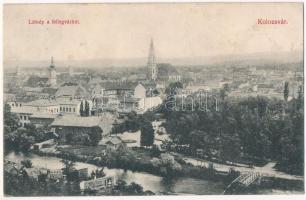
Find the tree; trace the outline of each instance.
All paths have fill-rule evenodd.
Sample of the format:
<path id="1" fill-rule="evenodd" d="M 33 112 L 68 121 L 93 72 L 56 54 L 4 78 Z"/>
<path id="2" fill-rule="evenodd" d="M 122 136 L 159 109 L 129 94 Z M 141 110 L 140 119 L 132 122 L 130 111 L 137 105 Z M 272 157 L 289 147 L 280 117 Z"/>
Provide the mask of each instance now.
<path id="1" fill-rule="evenodd" d="M 27 159 L 22 161 L 21 160 L 21 164 L 26 168 L 31 168 L 32 167 L 32 163 L 31 160 Z"/>
<path id="2" fill-rule="evenodd" d="M 84 108 L 83 101 L 81 101 L 80 108 L 80 115 L 83 116 L 84 116 Z"/>
<path id="3" fill-rule="evenodd" d="M 143 187 L 141 185 L 137 184 L 134 182 L 132 182 L 128 187 L 127 189 L 130 195 L 131 194 L 142 194 L 143 192 Z"/>
<path id="4" fill-rule="evenodd" d="M 297 110 L 301 109 L 302 107 L 303 109 L 304 97 L 303 91 L 303 87 L 301 84 L 299 87 L 297 101 Z"/>
<path id="5" fill-rule="evenodd" d="M 222 89 L 220 91 L 220 97 L 223 102 L 227 96 L 229 91 L 230 91 L 229 85 L 228 84 L 224 84 Z"/>
<path id="6" fill-rule="evenodd" d="M 182 169 L 181 165 L 176 161 L 175 160 L 173 156 L 168 153 L 164 153 L 160 155 L 160 158 L 153 158 L 151 161 L 152 165 L 155 167 L 159 168 L 160 172 L 161 173 L 166 176 L 176 176 L 178 172 L 180 172 Z"/>
<path id="7" fill-rule="evenodd" d="M 287 103 L 288 100 L 289 92 L 289 84 L 286 80 L 284 87 L 284 99 Z"/>
<path id="8" fill-rule="evenodd" d="M 140 140 L 141 146 L 152 146 L 154 142 L 154 130 L 150 121 L 144 121 L 144 122 L 141 127 L 141 136 Z"/>
<path id="9" fill-rule="evenodd" d="M 76 162 L 72 161 L 66 159 L 62 159 L 61 161 L 63 164 L 63 169 L 62 167 L 63 173 L 63 174 L 67 176 L 67 180 L 71 181 L 72 180 L 76 177 L 73 176 L 73 172 L 75 171 L 74 165 L 75 167 L 75 163 Z"/>
<path id="10" fill-rule="evenodd" d="M 180 82 L 172 82 L 174 83 L 170 83 L 168 87 L 166 88 L 165 93 L 168 95 L 173 95 L 177 94 L 177 89 L 181 89 L 183 88 L 183 84 Z"/>
<path id="11" fill-rule="evenodd" d="M 89 133 L 89 138 L 88 136 L 89 142 L 89 144 L 95 146 L 97 145 L 102 138 L 102 136 L 101 132 L 102 132 L 100 127 L 95 127 L 91 133 Z"/>
<path id="12" fill-rule="evenodd" d="M 234 161 L 238 159 L 240 157 L 241 149 L 240 139 L 238 135 L 236 134 L 231 135 L 227 134 L 222 134 L 222 138 L 221 155 L 220 155 L 223 160 L 227 160 Z"/>
<path id="13" fill-rule="evenodd" d="M 89 116 L 90 111 L 89 106 L 89 105 L 88 101 L 85 101 L 85 105 L 84 116 Z"/>
<path id="14" fill-rule="evenodd" d="M 19 123 L 19 119 L 17 115 L 11 112 L 11 108 L 9 104 L 5 104 L 4 107 L 4 116 L 3 114 L 4 120 L 4 133 L 9 133 L 17 130 L 18 127 L 20 127 Z"/>

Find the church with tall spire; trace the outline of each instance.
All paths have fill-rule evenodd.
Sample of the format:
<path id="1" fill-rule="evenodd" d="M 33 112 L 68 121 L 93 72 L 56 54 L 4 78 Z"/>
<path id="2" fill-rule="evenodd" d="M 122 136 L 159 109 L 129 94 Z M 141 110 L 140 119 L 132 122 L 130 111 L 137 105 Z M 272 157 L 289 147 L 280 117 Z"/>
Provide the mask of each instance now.
<path id="1" fill-rule="evenodd" d="M 147 79 L 151 81 L 156 81 L 157 75 L 157 67 L 155 55 L 153 39 L 151 38 L 150 46 L 149 51 L 148 61 L 147 66 Z"/>

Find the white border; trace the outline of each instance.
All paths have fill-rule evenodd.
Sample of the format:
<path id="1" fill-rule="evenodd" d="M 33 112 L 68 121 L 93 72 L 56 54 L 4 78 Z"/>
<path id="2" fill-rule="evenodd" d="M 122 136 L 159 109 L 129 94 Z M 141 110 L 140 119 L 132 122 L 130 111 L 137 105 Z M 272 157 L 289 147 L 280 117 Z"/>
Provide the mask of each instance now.
<path id="1" fill-rule="evenodd" d="M 125 199 L 129 200 L 136 199 L 159 200 L 165 199 L 172 200 L 181 200 L 185 199 L 196 200 L 204 199 L 215 200 L 223 199 L 238 200 L 242 200 L 246 199 L 251 200 L 257 199 L 280 200 L 287 200 L 291 199 L 295 200 L 306 199 L 306 195 L 238 195 L 205 195 L 183 196 L 124 196 L 120 197 L 114 196 L 104 196 L 68 197 L 3 197 L 3 167 L 2 163 L 3 155 L 3 78 L 2 80 L 3 72 L 3 8 L 3 4 L 14 4 L 47 3 L 175 3 L 198 3 L 213 2 L 228 3 L 232 2 L 251 3 L 278 2 L 282 3 L 289 2 L 305 2 L 305 0 L 272 0 L 268 1 L 262 0 L 247 0 L 243 1 L 223 0 L 217 0 L 213 1 L 201 0 L 196 1 L 188 0 L 173 0 L 171 1 L 167 0 L 163 1 L 159 0 L 0 0 L 0 11 L 1 9 L 0 18 L 0 35 L 1 39 L 0 44 L 1 44 L 0 57 L 0 75 L 1 73 L 0 82 L 0 100 L 1 104 L 0 109 L 0 152 L 1 156 L 0 165 L 0 199 L 19 199 L 21 198 L 26 200 L 39 199 L 56 199 L 60 198 L 69 199 L 86 199 L 90 200 L 95 199 L 113 200 L 120 199 Z M 304 129 L 304 163 L 306 158 L 305 147 L 306 142 L 305 133 L 305 126 Z M 304 124 L 306 125 L 305 113 L 306 109 L 306 100 L 304 94 Z M 305 62 L 306 58 L 305 53 L 305 48 L 304 48 L 304 80 L 306 75 Z M 304 190 L 306 193 L 306 185 L 304 181 Z M 304 178 L 306 173 L 304 164 Z M 304 13 L 304 28 L 305 26 L 305 15 Z M 304 31 L 304 41 L 305 39 L 305 29 Z M 304 81 L 304 90 L 305 88 L 305 79 Z M 305 42 L 304 43 L 304 47 L 305 47 Z"/>

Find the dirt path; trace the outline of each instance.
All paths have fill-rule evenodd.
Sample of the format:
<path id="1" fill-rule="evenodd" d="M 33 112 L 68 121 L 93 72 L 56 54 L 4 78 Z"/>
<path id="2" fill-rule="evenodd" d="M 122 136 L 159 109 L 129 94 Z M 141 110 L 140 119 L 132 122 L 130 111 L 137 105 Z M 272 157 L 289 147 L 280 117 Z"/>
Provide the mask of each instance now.
<path id="1" fill-rule="evenodd" d="M 240 166 L 234 166 L 223 164 L 216 163 L 197 158 L 197 159 L 191 157 L 185 156 L 180 154 L 185 162 L 191 164 L 195 166 L 201 166 L 208 167 L 211 162 L 216 170 L 222 172 L 227 172 L 232 168 L 242 173 L 249 172 L 258 172 L 267 177 L 275 177 L 292 180 L 304 180 L 304 176 L 298 176 L 289 174 L 282 172 L 278 171 L 273 167 L 277 164 L 274 162 L 270 162 L 265 165 L 266 166 L 260 167 L 255 166 L 254 168 L 250 168 L 242 165 Z"/>

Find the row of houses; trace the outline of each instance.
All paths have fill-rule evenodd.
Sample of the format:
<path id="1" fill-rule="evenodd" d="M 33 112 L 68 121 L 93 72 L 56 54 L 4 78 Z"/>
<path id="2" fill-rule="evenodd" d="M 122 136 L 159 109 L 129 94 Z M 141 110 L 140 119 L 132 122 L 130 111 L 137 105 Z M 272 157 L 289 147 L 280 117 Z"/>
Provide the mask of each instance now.
<path id="1" fill-rule="evenodd" d="M 88 115 L 98 115 L 102 112 L 108 111 L 110 110 L 115 112 L 126 113 L 134 111 L 140 113 L 142 113 L 162 103 L 162 99 L 157 96 L 150 96 L 148 93 L 148 89 L 140 83 L 136 84 L 138 85 L 122 87 L 124 86 L 117 87 L 113 86 L 112 89 L 106 90 L 98 84 L 96 86 L 91 92 L 93 94 L 91 99 L 88 98 L 88 93 L 82 86 L 66 86 L 59 88 L 55 94 L 55 98 L 43 99 L 39 99 L 31 101 L 15 100 L 6 101 L 11 107 L 11 112 L 19 114 L 21 125 L 35 121 L 39 125 L 45 125 L 44 120 L 48 123 L 53 120 L 59 115 L 81 116 L 81 108 L 85 109 L 85 106 L 88 102 Z"/>
<path id="2" fill-rule="evenodd" d="M 50 169 L 39 167 L 26 167 L 21 164 L 10 161 L 5 159 L 4 162 L 4 172 L 15 177 L 21 176 L 26 177 L 33 180 L 38 181 L 44 180 L 45 181 L 51 180 L 56 181 L 65 181 L 66 179 L 66 175 L 64 174 L 62 169 Z M 90 182 L 92 181 L 86 181 L 91 178 L 97 179 L 96 178 L 96 173 L 94 173 L 94 177 L 92 177 L 92 171 L 90 175 L 88 168 L 78 168 L 80 169 L 73 168 L 73 172 L 75 176 L 79 178 L 81 180 L 86 180 L 81 182 L 85 183 Z M 98 168 L 95 172 L 99 172 Z"/>

